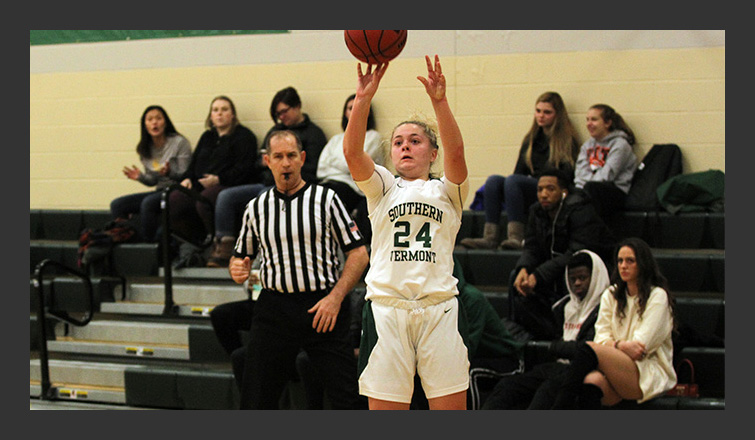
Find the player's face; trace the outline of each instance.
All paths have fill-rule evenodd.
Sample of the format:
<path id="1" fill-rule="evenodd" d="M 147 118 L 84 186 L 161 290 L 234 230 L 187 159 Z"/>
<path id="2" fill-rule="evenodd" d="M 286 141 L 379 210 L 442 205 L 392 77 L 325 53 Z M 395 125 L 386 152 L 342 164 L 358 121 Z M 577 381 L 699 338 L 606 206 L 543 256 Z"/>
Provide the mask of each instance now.
<path id="1" fill-rule="evenodd" d="M 282 190 L 294 187 L 298 184 L 301 179 L 301 169 L 304 163 L 305 156 L 305 152 L 299 150 L 296 143 L 296 140 L 289 136 L 273 137 L 270 141 L 269 153 L 264 156 L 266 164 L 272 172 L 277 187 Z"/>
<path id="2" fill-rule="evenodd" d="M 394 166 L 399 175 L 408 180 L 423 179 L 428 179 L 431 165 L 436 160 L 438 153 L 437 149 L 431 145 L 430 141 L 424 131 L 420 126 L 413 124 L 404 124 L 397 127 L 394 131 L 392 139 L 391 158 Z"/>
<path id="3" fill-rule="evenodd" d="M 538 126 L 542 128 L 546 128 L 551 126 L 555 120 L 556 112 L 552 104 L 547 102 L 537 102 L 535 109 L 535 120 Z"/>
<path id="4" fill-rule="evenodd" d="M 588 291 L 591 278 L 591 272 L 586 266 L 577 266 L 568 270 L 568 279 L 570 290 L 580 299 L 584 298 Z"/>
<path id="5" fill-rule="evenodd" d="M 231 105 L 227 100 L 221 99 L 216 99 L 211 106 L 211 122 L 216 129 L 221 131 L 227 129 L 231 126 L 234 116 L 234 114 Z"/>
<path id="6" fill-rule="evenodd" d="M 586 127 L 591 137 L 597 140 L 601 140 L 610 132 L 611 124 L 606 122 L 603 118 L 601 109 L 589 109 L 586 116 Z"/>
<path id="7" fill-rule="evenodd" d="M 144 124 L 147 131 L 153 138 L 160 137 L 164 135 L 165 128 L 166 122 L 163 114 L 160 110 L 156 109 L 151 109 L 145 116 Z"/>
<path id="8" fill-rule="evenodd" d="M 619 249 L 617 257 L 617 267 L 622 280 L 627 283 L 636 283 L 639 273 L 638 267 L 634 250 L 628 246 L 624 246 Z"/>
<path id="9" fill-rule="evenodd" d="M 561 201 L 563 196 L 562 192 L 565 191 L 559 186 L 558 179 L 554 176 L 541 176 L 538 181 L 537 188 L 537 193 L 538 201 L 544 210 L 550 211 L 556 208 Z"/>

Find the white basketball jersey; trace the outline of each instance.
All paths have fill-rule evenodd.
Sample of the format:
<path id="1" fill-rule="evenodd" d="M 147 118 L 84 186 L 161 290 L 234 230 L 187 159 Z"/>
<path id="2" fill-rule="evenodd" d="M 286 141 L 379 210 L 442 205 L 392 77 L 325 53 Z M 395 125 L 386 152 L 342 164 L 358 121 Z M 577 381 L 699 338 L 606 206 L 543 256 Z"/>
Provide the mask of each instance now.
<path id="1" fill-rule="evenodd" d="M 453 276 L 453 251 L 457 234 L 460 227 L 463 203 L 468 191 L 468 180 L 457 186 L 444 178 L 440 179 L 406 181 L 400 177 L 395 177 L 384 167 L 376 165 L 375 172 L 370 179 L 357 183 L 367 197 L 369 213 L 373 231 L 370 268 L 366 277 L 367 289 L 366 298 L 395 306 L 411 308 L 434 304 L 447 300 L 457 294 L 457 280 Z"/>

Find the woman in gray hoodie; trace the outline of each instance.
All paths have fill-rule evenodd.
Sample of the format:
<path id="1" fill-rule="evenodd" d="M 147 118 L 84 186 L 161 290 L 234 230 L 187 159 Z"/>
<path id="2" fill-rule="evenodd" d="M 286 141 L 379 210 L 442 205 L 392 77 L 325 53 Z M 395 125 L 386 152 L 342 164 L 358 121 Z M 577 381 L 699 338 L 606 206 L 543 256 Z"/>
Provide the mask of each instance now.
<path id="1" fill-rule="evenodd" d="M 638 159 L 633 150 L 635 136 L 620 114 L 607 104 L 596 104 L 589 108 L 586 118 L 586 126 L 591 138 L 582 145 L 575 166 L 575 186 L 583 189 L 590 197 L 600 216 L 607 220 L 612 213 L 623 210 L 626 196 L 629 191 L 634 173 L 638 163 Z"/>

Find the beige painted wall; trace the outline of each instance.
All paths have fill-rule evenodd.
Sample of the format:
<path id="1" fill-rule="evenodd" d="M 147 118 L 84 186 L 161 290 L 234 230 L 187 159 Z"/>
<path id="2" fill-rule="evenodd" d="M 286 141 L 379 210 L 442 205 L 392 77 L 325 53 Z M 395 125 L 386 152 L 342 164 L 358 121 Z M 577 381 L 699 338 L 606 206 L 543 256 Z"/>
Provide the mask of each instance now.
<path id="1" fill-rule="evenodd" d="M 465 139 L 472 189 L 478 188 L 489 174 L 508 174 L 513 170 L 520 142 L 531 121 L 535 98 L 545 90 L 556 90 L 564 97 L 571 118 L 585 141 L 584 115 L 589 105 L 600 102 L 612 105 L 630 124 L 638 138 L 637 153 L 641 158 L 654 143 L 678 143 L 683 151 L 685 172 L 725 168 L 725 46 L 721 44 L 689 44 L 684 47 L 641 47 L 616 42 L 614 48 L 594 47 L 578 51 L 581 34 L 567 34 L 574 44 L 559 46 L 559 51 L 517 49 L 511 42 L 502 50 L 481 50 L 471 54 L 458 49 L 458 44 L 481 36 L 480 32 L 444 31 L 439 35 L 427 34 L 392 63 L 374 103 L 379 130 L 387 137 L 395 124 L 416 112 L 433 115 L 421 84 L 414 78 L 425 70 L 422 53 L 428 52 L 429 38 L 439 37 L 444 49 L 440 53 L 449 85 L 449 97 Z M 335 45 L 340 31 L 272 38 L 294 38 L 298 45 L 284 61 L 268 56 L 269 62 L 238 60 L 225 64 L 199 65 L 183 61 L 167 61 L 168 67 L 97 65 L 75 68 L 75 62 L 66 63 L 61 52 L 79 50 L 82 59 L 129 46 L 101 44 L 82 46 L 32 48 L 30 79 L 30 209 L 107 209 L 112 198 L 147 188 L 125 178 L 121 172 L 123 165 L 139 164 L 134 150 L 139 134 L 138 120 L 145 106 L 156 103 L 164 106 L 179 131 L 194 145 L 201 134 L 212 97 L 223 93 L 234 99 L 240 119 L 261 139 L 272 124 L 268 110 L 274 92 L 292 84 L 301 94 L 304 111 L 330 136 L 340 132 L 340 113 L 345 97 L 354 91 L 356 62 L 340 52 L 336 56 L 316 54 L 303 43 L 312 39 Z M 150 41 L 152 49 L 165 46 Z M 455 49 L 444 50 L 452 42 Z M 57 56 L 60 60 L 44 64 Z"/>

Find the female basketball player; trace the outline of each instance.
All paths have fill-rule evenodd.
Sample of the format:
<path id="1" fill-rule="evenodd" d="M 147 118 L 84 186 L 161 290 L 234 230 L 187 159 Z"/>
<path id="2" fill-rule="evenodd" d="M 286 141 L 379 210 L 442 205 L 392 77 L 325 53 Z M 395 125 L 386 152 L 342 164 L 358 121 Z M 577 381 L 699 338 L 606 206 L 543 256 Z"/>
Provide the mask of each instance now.
<path id="1" fill-rule="evenodd" d="M 425 122 L 414 120 L 400 123 L 392 132 L 390 155 L 398 177 L 373 161 L 363 148 L 370 104 L 388 67 L 388 63 L 368 66 L 365 74 L 358 65 L 358 83 L 351 116 L 344 134 L 344 153 L 352 176 L 367 198 L 373 234 L 370 268 L 366 277 L 367 289 L 359 367 L 360 393 L 368 397 L 370 409 L 409 409 L 415 373 L 419 376 L 431 409 L 466 409 L 469 361 L 464 341 L 466 324 L 461 304 L 457 299 L 457 281 L 453 276 L 453 249 L 468 188 L 467 173 L 462 136 L 446 97 L 446 83 L 437 54 L 433 63 L 427 56 L 427 78 L 418 76 L 432 103 L 444 152 L 443 158 L 444 174 L 440 179 L 431 178 L 431 167 L 439 154 L 435 131 Z"/>

